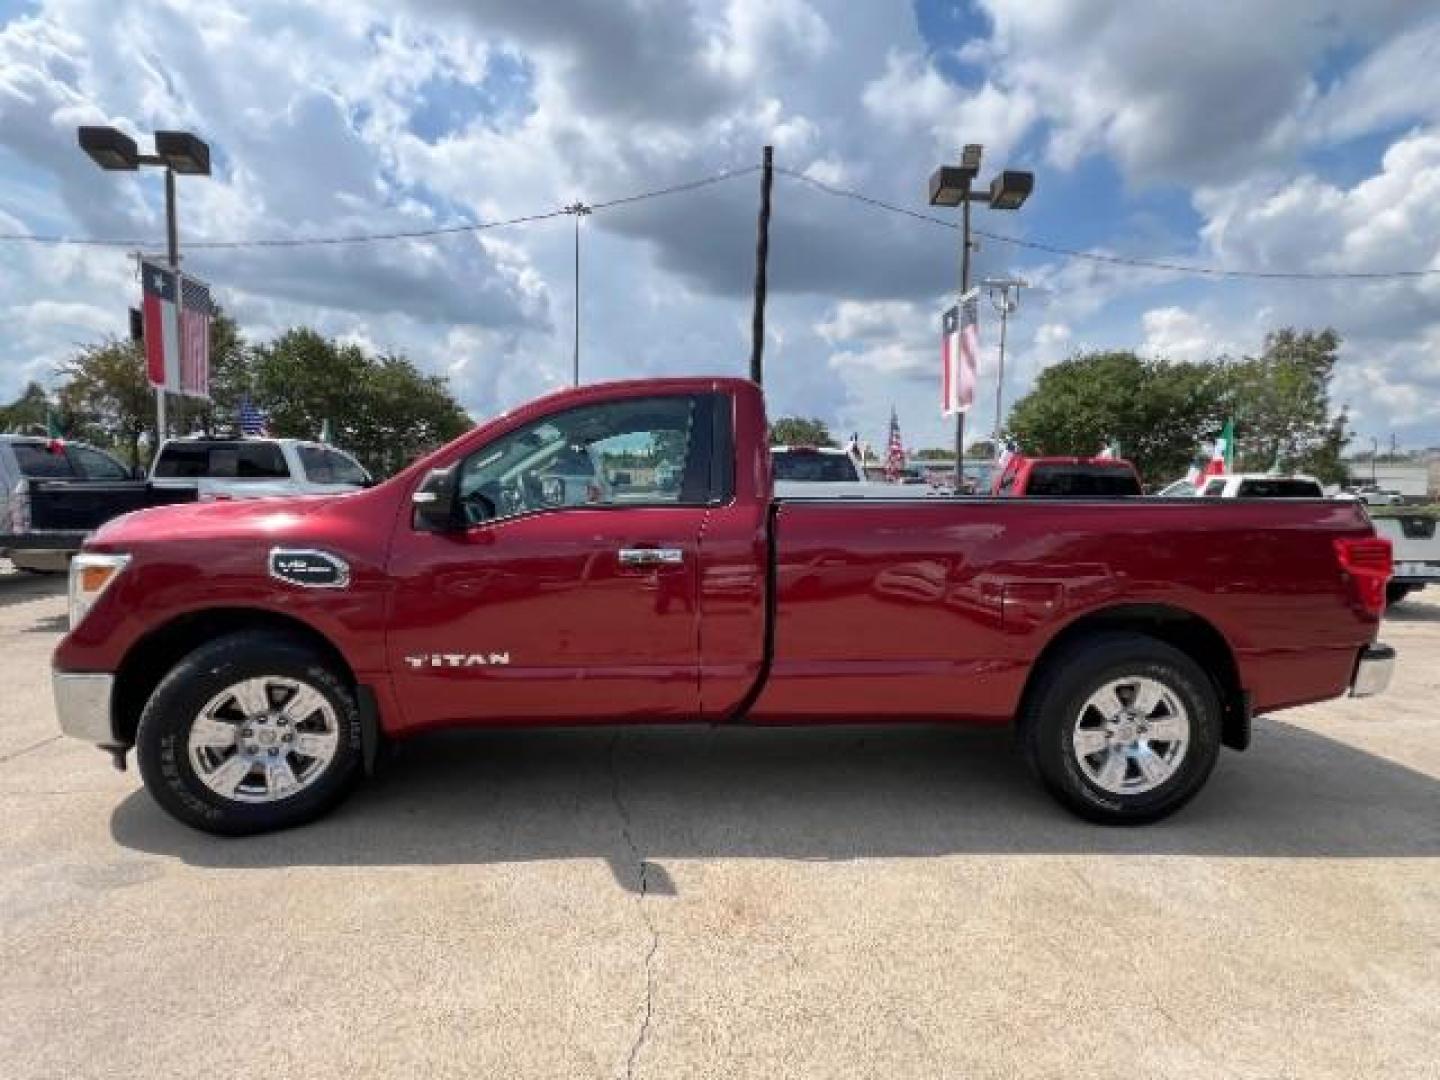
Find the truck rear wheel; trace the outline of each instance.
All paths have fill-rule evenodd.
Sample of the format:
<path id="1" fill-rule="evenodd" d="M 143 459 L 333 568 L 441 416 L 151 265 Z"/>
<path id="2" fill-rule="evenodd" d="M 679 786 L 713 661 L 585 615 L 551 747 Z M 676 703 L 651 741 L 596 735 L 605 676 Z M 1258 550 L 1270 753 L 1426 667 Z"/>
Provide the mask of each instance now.
<path id="1" fill-rule="evenodd" d="M 1386 600 L 1387 606 L 1391 606 L 1400 603 L 1409 595 L 1412 590 L 1412 586 L 1391 582 L 1386 586 Z"/>
<path id="2" fill-rule="evenodd" d="M 1106 632 L 1070 648 L 1049 662 L 1029 697 L 1020 722 L 1020 738 L 1030 763 L 1052 795 L 1078 815 L 1105 824 L 1142 824 L 1168 816 L 1199 792 L 1215 765 L 1221 744 L 1220 704 L 1213 683 L 1189 656 L 1162 642 L 1140 634 Z"/>
<path id="3" fill-rule="evenodd" d="M 358 779 L 361 763 L 360 715 L 353 692 L 326 660 L 302 642 L 273 632 L 255 631 L 227 635 L 188 654 L 162 680 L 142 711 L 137 734 L 137 759 L 144 784 L 162 808 L 187 825 L 222 835 L 245 835 L 291 826 L 315 819 L 338 803 Z"/>

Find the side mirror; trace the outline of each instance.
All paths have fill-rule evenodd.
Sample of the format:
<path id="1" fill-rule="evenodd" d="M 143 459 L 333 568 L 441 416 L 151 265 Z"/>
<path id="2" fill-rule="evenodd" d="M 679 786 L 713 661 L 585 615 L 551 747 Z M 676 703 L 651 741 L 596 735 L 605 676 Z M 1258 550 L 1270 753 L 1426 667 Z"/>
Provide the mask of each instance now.
<path id="1" fill-rule="evenodd" d="M 136 465 L 131 469 L 131 477 L 136 480 L 148 480 L 148 472 L 144 466 Z"/>
<path id="2" fill-rule="evenodd" d="M 456 495 L 456 470 L 452 468 L 431 470 L 412 495 L 413 523 L 416 529 L 434 532 L 445 532 L 457 529 L 460 525 Z"/>

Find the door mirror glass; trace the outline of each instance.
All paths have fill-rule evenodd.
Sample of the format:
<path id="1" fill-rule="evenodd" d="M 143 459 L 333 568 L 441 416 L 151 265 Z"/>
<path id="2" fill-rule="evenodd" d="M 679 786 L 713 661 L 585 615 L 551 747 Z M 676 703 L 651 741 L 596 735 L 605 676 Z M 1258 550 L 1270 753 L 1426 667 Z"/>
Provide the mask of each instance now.
<path id="1" fill-rule="evenodd" d="M 412 495 L 414 527 L 424 531 L 441 532 L 454 530 L 461 524 L 455 494 L 455 468 L 431 470 Z"/>

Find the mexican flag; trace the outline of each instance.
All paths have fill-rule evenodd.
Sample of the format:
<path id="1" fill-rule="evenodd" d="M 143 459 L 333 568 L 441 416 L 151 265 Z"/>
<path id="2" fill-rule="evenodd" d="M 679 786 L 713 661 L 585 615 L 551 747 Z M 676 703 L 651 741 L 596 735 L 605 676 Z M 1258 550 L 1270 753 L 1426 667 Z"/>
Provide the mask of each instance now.
<path id="1" fill-rule="evenodd" d="M 1204 468 L 1202 476 L 1222 475 L 1233 471 L 1234 451 L 1234 421 L 1231 417 L 1226 423 L 1222 433 L 1216 441 L 1209 461 Z"/>

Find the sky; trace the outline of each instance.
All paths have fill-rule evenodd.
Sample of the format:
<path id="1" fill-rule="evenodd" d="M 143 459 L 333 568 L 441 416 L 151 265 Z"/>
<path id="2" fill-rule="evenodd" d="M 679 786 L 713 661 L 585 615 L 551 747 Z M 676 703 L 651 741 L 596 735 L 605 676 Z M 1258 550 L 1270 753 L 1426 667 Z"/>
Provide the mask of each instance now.
<path id="1" fill-rule="evenodd" d="M 982 180 L 1003 167 L 1033 170 L 1036 192 L 1020 211 L 975 210 L 975 227 L 994 235 L 1099 254 L 1231 270 L 1348 273 L 1435 271 L 1406 278 L 1316 281 L 1229 279 L 1065 257 L 982 237 L 974 272 L 1028 280 L 1009 328 L 1004 398 L 1012 403 L 1044 368 L 1082 349 L 1124 348 L 1181 361 L 1255 352 L 1271 328 L 1333 326 L 1345 338 L 1334 399 L 1349 406 L 1361 447 L 1373 436 L 1411 448 L 1440 444 L 1440 11 L 1424 0 L 1151 0 L 922 0 L 570 0 L 337 0 L 305 4 L 283 0 L 0 0 L 0 234 L 143 240 L 146 251 L 164 250 L 160 175 L 102 172 L 76 148 L 78 124 L 115 124 L 146 147 L 154 129 L 191 129 L 212 145 L 213 176 L 178 178 L 183 260 L 256 341 L 303 323 L 447 374 L 460 401 L 479 419 L 569 381 L 574 330 L 574 218 L 562 216 L 501 228 L 361 244 L 187 250 L 187 242 L 364 235 L 496 221 L 643 193 L 754 166 L 769 143 L 780 169 L 925 213 L 927 176 L 971 141 L 985 145 Z M 939 317 L 956 292 L 959 243 L 954 230 L 830 194 L 784 172 L 775 179 L 765 357 L 770 413 L 810 415 L 882 447 L 892 405 L 910 448 L 951 444 L 953 428 L 939 413 Z M 584 381 L 681 373 L 744 374 L 748 369 L 759 174 L 749 171 L 709 185 L 601 209 L 582 220 L 581 367 Z M 140 290 L 129 249 L 0 241 L 0 400 L 35 379 L 53 387 L 55 365 L 82 344 L 124 334 Z M 982 304 L 982 382 L 968 430 L 983 435 L 995 425 L 997 315 Z"/>

